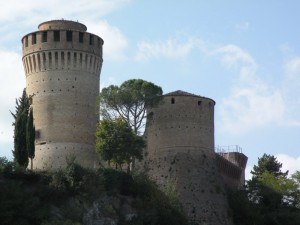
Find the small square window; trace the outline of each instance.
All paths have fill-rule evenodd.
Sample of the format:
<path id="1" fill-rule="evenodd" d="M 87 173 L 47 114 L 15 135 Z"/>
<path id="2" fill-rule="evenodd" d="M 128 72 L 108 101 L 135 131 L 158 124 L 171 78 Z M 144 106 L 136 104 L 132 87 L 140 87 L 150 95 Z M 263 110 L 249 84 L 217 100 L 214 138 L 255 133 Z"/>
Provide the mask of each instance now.
<path id="1" fill-rule="evenodd" d="M 54 40 L 55 42 L 59 42 L 60 40 L 60 31 L 54 31 Z"/>
<path id="2" fill-rule="evenodd" d="M 94 38 L 93 35 L 90 34 L 89 44 L 92 45 L 93 45 Z"/>
<path id="3" fill-rule="evenodd" d="M 36 33 L 33 33 L 32 36 L 32 44 L 36 44 Z"/>
<path id="4" fill-rule="evenodd" d="M 42 42 L 47 42 L 47 31 L 46 31 L 42 33 Z"/>
<path id="5" fill-rule="evenodd" d="M 72 42 L 72 39 L 73 35 L 72 31 L 68 31 L 67 30 L 66 35 L 67 42 Z"/>
<path id="6" fill-rule="evenodd" d="M 79 32 L 79 43 L 83 43 L 84 37 L 84 33 L 83 32 Z"/>

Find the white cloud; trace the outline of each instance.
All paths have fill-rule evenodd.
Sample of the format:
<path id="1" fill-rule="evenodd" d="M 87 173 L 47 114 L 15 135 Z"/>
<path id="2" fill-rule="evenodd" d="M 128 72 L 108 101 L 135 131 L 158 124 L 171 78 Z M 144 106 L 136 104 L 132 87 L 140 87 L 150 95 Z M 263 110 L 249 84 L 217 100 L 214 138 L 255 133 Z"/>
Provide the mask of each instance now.
<path id="1" fill-rule="evenodd" d="M 282 163 L 282 171 L 284 171 L 284 172 L 288 170 L 289 171 L 289 175 L 293 174 L 296 170 L 300 171 L 300 156 L 296 157 L 294 157 L 284 154 L 277 154 L 275 156 L 280 163 Z"/>
<path id="2" fill-rule="evenodd" d="M 124 52 L 125 50 L 128 46 L 128 42 L 126 38 L 118 28 L 112 26 L 105 21 L 100 21 L 96 23 L 92 22 L 87 22 L 86 24 L 88 28 L 89 31 L 98 35 L 104 40 L 103 53 L 103 58 L 106 60 L 122 60 L 126 58 L 126 56 Z"/>
<path id="3" fill-rule="evenodd" d="M 179 39 L 173 38 L 175 39 L 169 39 L 165 41 L 156 42 L 152 42 L 142 41 L 138 44 L 138 51 L 135 57 L 136 61 L 145 61 L 149 60 L 153 58 L 155 59 L 164 58 L 169 58 L 173 59 L 184 58 L 194 49 L 198 49 L 204 52 L 206 52 L 206 45 L 201 39 L 197 38 L 190 38 L 187 40 L 183 42 L 178 40 Z"/>
<path id="4" fill-rule="evenodd" d="M 92 31 L 102 37 L 107 36 L 109 40 L 116 41 L 116 45 L 114 46 L 108 43 L 109 50 L 113 51 L 127 43 L 126 40 L 119 30 L 115 27 L 110 26 L 108 23 L 101 21 L 104 16 L 117 10 L 126 4 L 130 4 L 131 0 L 86 0 L 88 1 L 74 0 L 72 2 L 65 0 L 53 0 L 49 1 L 29 0 L 26 1 L 26 7 L 24 7 L 24 1 L 18 0 L 13 1 L 0 1 L 0 34 L 1 32 L 0 40 L 2 43 L 9 42 L 12 40 L 21 40 L 21 37 L 25 34 L 37 30 L 37 26 L 42 22 L 49 20 L 60 19 L 72 20 L 81 22 L 85 24 L 89 21 L 91 25 L 96 24 L 98 29 L 92 29 L 88 25 L 88 31 Z M 101 34 L 102 30 L 105 34 Z M 111 55 L 107 54 L 109 58 Z"/>
<path id="5" fill-rule="evenodd" d="M 1 73 L 0 80 L 1 87 L 0 90 L 0 119 L 1 117 L 0 124 L 0 144 L 11 143 L 13 140 L 13 129 L 12 125 L 13 119 L 9 111 L 10 110 L 14 112 L 15 108 L 15 99 L 21 96 L 23 89 L 25 86 L 25 77 L 23 68 L 22 64 L 22 60 L 20 55 L 14 52 L 4 51 L 0 51 L 0 59 L 1 57 L 0 68 Z"/>
<path id="6" fill-rule="evenodd" d="M 252 129 L 256 129 L 260 126 L 280 121 L 285 112 L 285 103 L 281 91 L 273 88 L 258 77 L 257 72 L 257 66 L 255 61 L 249 53 L 235 45 L 227 45 L 213 51 L 213 53 L 219 56 L 222 63 L 230 69 L 233 68 L 238 70 L 238 78 L 235 83 L 235 86 L 232 87 L 229 96 L 223 99 L 220 106 L 220 112 L 222 124 L 220 124 L 221 130 L 233 133 L 238 133 L 245 132 Z"/>
<path id="7" fill-rule="evenodd" d="M 285 71 L 288 79 L 289 79 L 294 82 L 296 81 L 298 85 L 299 84 L 300 86 L 300 57 L 296 57 L 287 61 L 285 65 Z"/>
<path id="8" fill-rule="evenodd" d="M 278 162 L 282 163 L 282 167 L 281 169 L 283 172 L 288 171 L 289 171 L 289 176 L 290 176 L 297 171 L 300 171 L 300 156 L 296 157 L 293 157 L 286 154 L 277 154 L 275 156 Z M 247 165 L 246 169 L 245 170 L 245 174 L 246 180 L 248 180 L 252 178 L 251 170 L 253 169 L 253 165 Z"/>
<path id="9" fill-rule="evenodd" d="M 49 1 L 31 0 L 27 0 L 24 6 L 24 1 L 20 0 L 16 0 L 12 1 L 0 1 L 0 21 L 5 22 L 11 22 L 21 18 L 35 18 L 39 22 L 45 20 L 45 16 L 51 19 L 58 19 L 70 17 L 75 20 L 79 19 L 82 20 L 98 18 L 108 14 L 126 4 L 130 2 L 130 0 L 88 0 L 84 1 L 80 0 L 74 0 L 71 2 L 67 0 L 53 0 Z"/>
<path id="10" fill-rule="evenodd" d="M 257 65 L 254 58 L 247 52 L 238 46 L 233 44 L 225 45 L 217 48 L 210 46 L 201 39 L 191 37 L 184 41 L 174 38 L 159 42 L 140 42 L 138 46 L 138 51 L 135 59 L 139 61 L 146 61 L 154 58 L 157 59 L 163 58 L 180 59 L 187 57 L 195 48 L 209 57 L 217 57 L 224 66 L 235 73 L 237 72 L 237 77 L 234 77 L 234 85 L 231 89 L 229 95 L 223 98 L 220 105 L 220 112 L 221 123 L 219 126 L 222 131 L 233 133 L 239 133 L 244 132 L 273 123 L 280 124 L 286 112 L 285 107 L 285 100 L 281 89 L 273 87 L 260 78 L 257 73 Z"/>
<path id="11" fill-rule="evenodd" d="M 251 55 L 237 46 L 232 44 L 229 44 L 214 50 L 212 53 L 215 54 L 219 55 L 223 64 L 229 67 L 240 67 L 242 63 L 244 69 L 246 65 L 248 69 L 256 70 L 256 64 L 254 60 Z"/>
<path id="12" fill-rule="evenodd" d="M 300 58 L 299 56 L 295 56 L 293 57 L 288 59 L 285 63 L 283 67 L 284 69 L 284 79 L 282 83 L 282 88 L 288 107 L 287 106 L 288 113 L 286 116 L 285 123 L 282 124 L 285 126 L 294 126 L 299 127 L 300 125 L 300 98 L 299 94 L 300 82 Z"/>
<path id="13" fill-rule="evenodd" d="M 119 83 L 115 77 L 111 76 L 107 76 L 105 80 L 102 80 L 101 84 L 100 82 L 100 90 L 102 90 L 102 88 L 107 87 L 111 85 L 118 85 L 118 83 Z"/>
<path id="14" fill-rule="evenodd" d="M 221 102 L 220 111 L 222 124 L 220 124 L 221 130 L 228 132 L 234 133 L 238 133 L 245 132 L 252 129 L 256 129 L 261 126 L 272 123 L 280 121 L 283 116 L 284 112 L 285 105 L 280 92 L 275 91 L 265 90 L 251 86 L 247 87 L 241 87 L 235 88 L 229 96 Z"/>
<path id="15" fill-rule="evenodd" d="M 253 165 L 247 165 L 245 171 L 245 180 L 248 180 L 252 178 L 251 170 L 253 169 Z"/>

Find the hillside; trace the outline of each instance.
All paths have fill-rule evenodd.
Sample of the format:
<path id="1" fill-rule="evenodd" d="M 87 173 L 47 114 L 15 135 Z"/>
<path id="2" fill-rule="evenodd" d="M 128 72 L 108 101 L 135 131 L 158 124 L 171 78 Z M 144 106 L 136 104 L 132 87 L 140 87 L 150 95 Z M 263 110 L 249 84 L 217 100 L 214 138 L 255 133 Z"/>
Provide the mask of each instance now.
<path id="1" fill-rule="evenodd" d="M 142 174 L 131 175 L 118 171 L 110 169 L 101 169 L 97 171 L 86 170 L 71 161 L 65 170 L 53 172 L 36 172 L 20 171 L 9 163 L 7 165 L 0 167 L 0 224 L 33 225 L 37 224 L 48 225 L 78 225 L 82 224 L 91 225 L 139 225 L 146 224 L 153 225 L 158 224 L 163 225 L 171 224 L 185 225 L 187 221 L 176 198 L 176 194 L 170 190 L 165 193 L 159 190 L 155 184 Z"/>

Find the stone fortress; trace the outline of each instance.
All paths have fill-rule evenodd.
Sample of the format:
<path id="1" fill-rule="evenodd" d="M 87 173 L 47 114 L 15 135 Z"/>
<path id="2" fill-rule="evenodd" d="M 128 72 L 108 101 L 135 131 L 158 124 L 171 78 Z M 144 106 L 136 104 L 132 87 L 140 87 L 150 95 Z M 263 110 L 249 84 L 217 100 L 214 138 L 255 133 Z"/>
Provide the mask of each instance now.
<path id="1" fill-rule="evenodd" d="M 47 169 L 64 167 L 66 163 L 66 157 L 70 157 L 74 155 L 80 164 L 87 167 L 94 167 L 97 163 L 94 147 L 94 137 L 98 118 L 96 114 L 96 98 L 99 94 L 99 81 L 102 64 L 102 52 L 103 40 L 99 37 L 93 34 L 86 32 L 86 26 L 80 23 L 66 20 L 52 20 L 40 24 L 37 31 L 27 34 L 22 38 L 23 52 L 23 64 L 26 76 L 26 89 L 27 95 L 31 97 L 34 114 L 34 121 L 36 129 L 36 151 L 33 164 L 35 169 Z"/>
<path id="2" fill-rule="evenodd" d="M 240 152 L 228 152 L 222 151 L 216 154 L 214 143 L 214 109 L 215 103 L 212 99 L 196 95 L 181 91 L 174 91 L 163 96 L 161 103 L 154 107 L 148 109 L 148 113 L 153 112 L 152 118 L 147 124 L 145 132 L 145 136 L 147 141 L 147 147 L 145 155 L 144 168 L 153 179 L 157 181 L 159 185 L 163 187 L 170 183 L 175 186 L 183 206 L 187 212 L 189 218 L 197 224 L 222 225 L 227 225 L 232 224 L 228 215 L 228 208 L 225 190 L 225 186 L 236 189 L 243 187 L 245 176 L 245 170 L 247 159 L 245 155 Z"/>
<path id="3" fill-rule="evenodd" d="M 86 26 L 77 22 L 65 20 L 54 20 L 41 23 L 38 27 L 38 31 L 27 34 L 22 38 L 23 52 L 23 63 L 26 76 L 26 90 L 32 101 L 36 131 L 36 154 L 33 165 L 35 169 L 58 169 L 66 166 L 66 157 L 75 156 L 78 163 L 86 167 L 96 167 L 98 162 L 94 146 L 94 138 L 98 117 L 96 113 L 96 98 L 99 93 L 99 82 L 102 63 L 102 52 L 103 40 L 99 37 L 86 31 Z M 169 182 L 175 185 L 182 203 L 190 219 L 199 224 L 224 225 L 231 224 L 228 214 L 228 209 L 224 187 L 241 188 L 244 183 L 247 157 L 240 152 L 215 152 L 214 139 L 214 100 L 182 91 L 176 91 L 171 93 L 164 95 L 160 104 L 153 108 L 148 108 L 148 113 L 153 111 L 153 119 L 147 122 L 145 133 L 147 144 L 145 152 L 145 158 L 142 164 L 151 177 L 160 185 L 165 187 Z"/>

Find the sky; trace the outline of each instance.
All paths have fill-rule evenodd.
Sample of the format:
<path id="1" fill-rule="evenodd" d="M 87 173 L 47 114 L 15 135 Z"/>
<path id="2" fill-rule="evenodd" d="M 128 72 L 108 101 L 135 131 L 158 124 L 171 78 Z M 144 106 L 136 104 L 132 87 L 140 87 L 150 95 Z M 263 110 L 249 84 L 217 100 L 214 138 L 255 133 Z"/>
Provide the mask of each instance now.
<path id="1" fill-rule="evenodd" d="M 296 170 L 300 170 L 300 146 L 299 142 L 300 130 L 300 32 L 299 28 L 300 14 L 300 1 L 294 0 L 281 1 L 277 0 L 257 1 L 223 0 L 97 0 L 53 0 L 49 1 L 25 0 L 0 1 L 0 155 L 12 159 L 13 137 L 12 117 L 9 110 L 14 111 L 16 98 L 20 97 L 25 86 L 25 75 L 22 63 L 22 52 L 21 39 L 24 35 L 37 30 L 38 25 L 45 21 L 59 19 L 78 21 L 86 25 L 89 32 L 96 34 L 104 39 L 104 53 L 100 84 L 101 88 L 112 84 L 119 85 L 126 80 L 140 78 L 154 83 L 162 87 L 165 93 L 180 90 L 211 98 L 216 101 L 215 112 L 215 146 L 239 145 L 248 157 L 248 165 L 245 173 L 248 178 L 252 167 L 264 153 L 274 155 L 283 165 L 283 170 L 289 170 L 291 174 Z"/>

